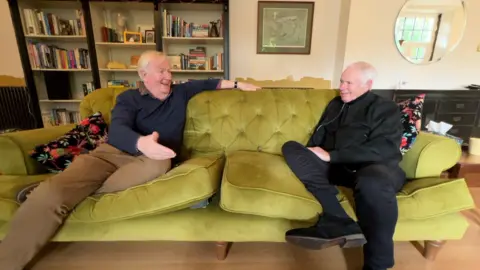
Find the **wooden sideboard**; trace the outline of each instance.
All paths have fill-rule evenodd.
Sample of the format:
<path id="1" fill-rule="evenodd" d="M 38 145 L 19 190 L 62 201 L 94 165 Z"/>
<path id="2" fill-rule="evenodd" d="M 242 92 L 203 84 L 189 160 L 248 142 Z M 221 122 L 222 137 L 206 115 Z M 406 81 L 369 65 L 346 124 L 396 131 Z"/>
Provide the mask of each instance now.
<path id="1" fill-rule="evenodd" d="M 447 133 L 451 135 L 459 137 L 464 140 L 464 145 L 467 146 L 470 137 L 475 136 L 480 136 L 480 91 L 472 90 L 384 90 L 372 90 L 377 94 L 394 100 L 397 102 L 410 98 L 422 93 L 426 94 L 422 115 L 422 130 L 426 130 L 426 126 L 430 120 L 438 122 L 443 121 L 453 125 L 452 129 Z"/>

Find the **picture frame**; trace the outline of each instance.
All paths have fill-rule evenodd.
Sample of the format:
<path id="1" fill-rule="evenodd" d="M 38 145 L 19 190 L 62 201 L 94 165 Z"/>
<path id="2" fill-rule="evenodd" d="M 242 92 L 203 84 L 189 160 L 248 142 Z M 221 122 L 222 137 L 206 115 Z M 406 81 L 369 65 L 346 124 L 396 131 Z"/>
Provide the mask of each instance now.
<path id="1" fill-rule="evenodd" d="M 145 43 L 155 43 L 155 30 L 145 30 Z"/>
<path id="2" fill-rule="evenodd" d="M 311 50 L 312 34 L 315 2 L 279 1 L 258 1 L 257 32 L 257 54 L 310 54 Z"/>
<path id="3" fill-rule="evenodd" d="M 142 34 L 139 32 L 133 32 L 125 31 L 124 34 L 124 43 L 142 43 Z"/>

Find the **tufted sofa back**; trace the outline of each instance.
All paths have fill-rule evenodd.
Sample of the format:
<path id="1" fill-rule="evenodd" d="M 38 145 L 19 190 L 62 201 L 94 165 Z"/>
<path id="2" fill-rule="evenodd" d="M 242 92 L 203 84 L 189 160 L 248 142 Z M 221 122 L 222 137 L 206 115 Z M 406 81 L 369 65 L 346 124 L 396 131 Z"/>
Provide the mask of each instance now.
<path id="1" fill-rule="evenodd" d="M 238 150 L 259 151 L 276 154 L 281 153 L 281 147 L 288 139 L 306 143 L 328 102 L 339 94 L 334 90 L 305 90 L 283 89 L 281 90 L 262 90 L 254 92 L 248 92 L 229 90 L 208 91 L 195 96 L 188 104 L 184 138 L 184 147 L 191 155 L 211 153 L 220 153 Z M 127 89 L 123 88 L 103 88 L 95 91 L 88 95 L 80 104 L 80 111 L 82 118 L 87 117 L 95 112 L 100 111 L 104 115 L 106 122 L 110 123 L 112 110 L 117 96 Z"/>
<path id="2" fill-rule="evenodd" d="M 284 89 L 280 90 L 262 90 L 254 92 L 235 91 L 229 90 L 206 92 L 196 96 L 189 102 L 184 137 L 184 145 L 192 155 L 216 152 L 220 153 L 238 150 L 259 151 L 275 154 L 280 154 L 282 145 L 289 140 L 295 140 L 303 143 L 307 142 L 328 102 L 339 93 L 334 90 L 303 90 Z"/>
<path id="3" fill-rule="evenodd" d="M 107 123 L 110 124 L 111 118 L 111 111 L 115 104 L 117 96 L 124 91 L 128 90 L 128 88 L 101 88 L 94 91 L 85 97 L 80 104 L 80 114 L 82 119 L 87 117 L 91 115 L 96 112 L 100 111 L 104 118 Z"/>

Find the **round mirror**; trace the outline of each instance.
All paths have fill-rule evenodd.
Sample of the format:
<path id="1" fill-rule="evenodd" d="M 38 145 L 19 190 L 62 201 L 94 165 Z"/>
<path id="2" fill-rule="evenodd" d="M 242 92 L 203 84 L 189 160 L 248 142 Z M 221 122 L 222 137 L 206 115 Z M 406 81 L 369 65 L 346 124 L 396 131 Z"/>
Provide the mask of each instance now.
<path id="1" fill-rule="evenodd" d="M 459 43 L 463 36 L 466 23 L 466 12 L 463 0 L 408 0 L 401 10 L 397 18 L 395 28 L 395 41 L 397 48 L 404 58 L 412 63 L 419 64 L 425 64 L 437 62 L 450 52 L 454 50 Z"/>

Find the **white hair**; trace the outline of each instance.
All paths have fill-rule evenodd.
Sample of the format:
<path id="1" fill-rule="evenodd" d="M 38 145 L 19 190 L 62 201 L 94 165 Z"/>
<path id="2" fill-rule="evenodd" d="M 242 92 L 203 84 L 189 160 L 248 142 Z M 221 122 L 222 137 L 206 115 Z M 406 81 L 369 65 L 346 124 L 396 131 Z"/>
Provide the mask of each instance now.
<path id="1" fill-rule="evenodd" d="M 366 62 L 360 61 L 359 62 L 355 62 L 349 65 L 347 68 L 353 68 L 360 71 L 362 74 L 362 83 L 364 84 L 370 80 L 373 82 L 377 75 L 377 72 L 375 68 L 370 64 Z"/>
<path id="2" fill-rule="evenodd" d="M 137 71 L 141 79 L 143 79 L 142 71 L 145 71 L 151 60 L 157 57 L 165 57 L 165 54 L 161 52 L 152 50 L 148 50 L 148 51 L 143 52 L 139 58 L 137 65 Z"/>

